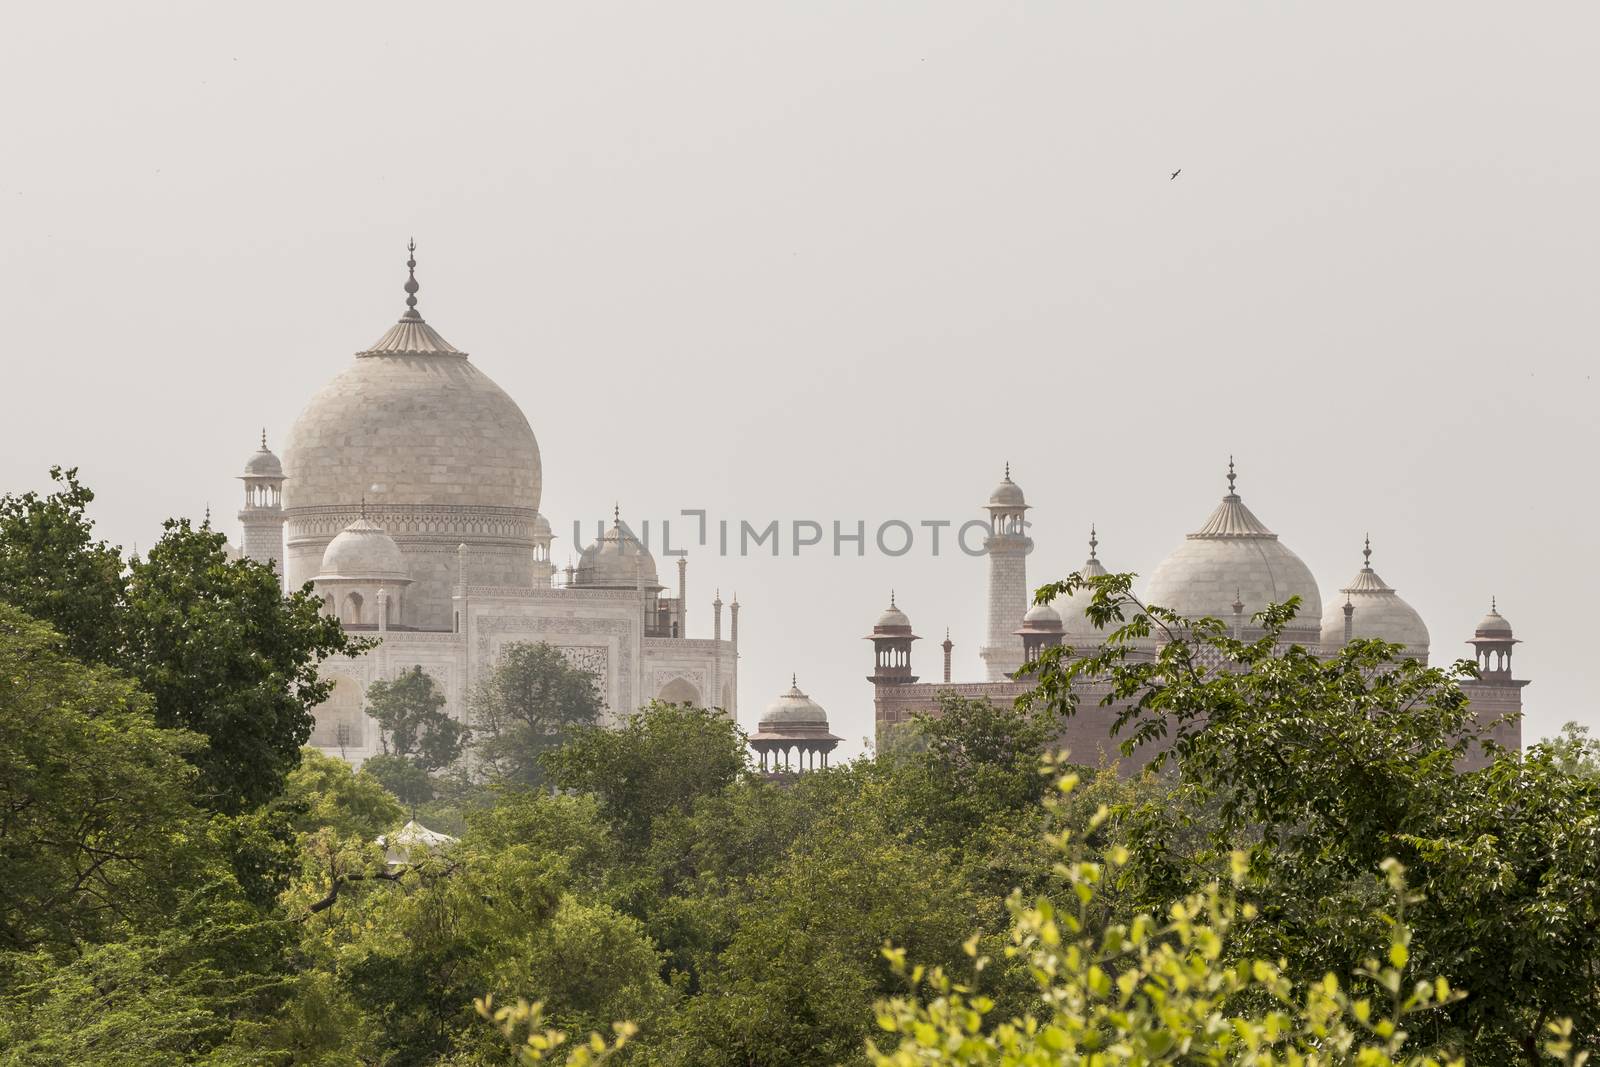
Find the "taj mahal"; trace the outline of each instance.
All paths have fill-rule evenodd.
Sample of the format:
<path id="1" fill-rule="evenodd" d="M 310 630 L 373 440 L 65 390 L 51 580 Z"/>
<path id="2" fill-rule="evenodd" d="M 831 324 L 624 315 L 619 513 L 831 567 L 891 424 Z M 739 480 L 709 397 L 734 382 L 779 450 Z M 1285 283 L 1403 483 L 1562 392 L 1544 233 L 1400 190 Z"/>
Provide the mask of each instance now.
<path id="1" fill-rule="evenodd" d="M 530 424 L 517 403 L 421 316 L 413 243 L 400 319 L 307 402 L 288 434 L 281 461 L 263 438 L 244 466 L 241 555 L 274 565 L 288 589 L 308 584 L 347 631 L 378 639 L 369 651 L 322 665 L 335 687 L 317 713 L 311 745 L 357 763 L 380 750 L 378 731 L 363 709 L 370 684 L 420 665 L 441 688 L 449 714 L 468 721 L 468 696 L 511 642 L 546 642 L 593 679 L 612 723 L 650 701 L 687 702 L 738 716 L 739 606 L 713 599 L 700 637 L 691 637 L 686 558 L 678 554 L 673 591 L 663 584 L 654 559 L 618 511 L 573 565 L 558 570 L 551 558 L 552 527 L 542 512 L 540 451 Z M 1283 638 L 1330 655 L 1356 637 L 1388 640 L 1422 663 L 1431 657 L 1430 635 L 1420 615 L 1372 568 L 1370 539 L 1356 575 L 1326 600 L 1308 566 L 1243 502 L 1230 458 L 1226 493 L 1214 511 L 1149 575 L 1142 596 L 1189 618 L 1213 617 L 1230 624 L 1236 637 L 1256 636 L 1252 616 L 1270 604 L 1298 597 L 1301 608 Z M 1050 645 L 1091 646 L 1105 638 L 1084 616 L 1088 591 L 1052 605 L 1033 605 L 1025 561 L 1033 548 L 1026 498 L 1008 468 L 984 505 L 989 586 L 981 652 L 986 678 L 959 682 L 951 679 L 952 643 L 946 629 L 941 681 L 925 683 L 915 671 L 917 633 L 895 596 L 866 635 L 872 646 L 871 695 L 878 740 L 919 713 L 935 712 L 941 692 L 1008 703 L 1031 686 L 1024 665 Z M 767 709 L 750 739 L 761 770 L 775 774 L 823 768 L 840 738 L 830 731 L 826 711 L 792 683 Z M 1465 685 L 1476 713 L 1503 746 L 1519 748 L 1523 681 L 1512 676 L 1513 631 L 1493 603 L 1469 638 L 1481 675 Z M 1079 715 L 1065 723 L 1063 741 L 1086 761 L 1120 759 L 1108 727 L 1114 708 L 1101 706 L 1092 681 L 1084 685 Z M 1083 575 L 1106 575 L 1092 527 Z M 1131 769 L 1150 759 L 1144 751 L 1123 764 Z M 839 655 L 849 655 L 849 637 L 841 630 Z"/>
<path id="2" fill-rule="evenodd" d="M 263 439 L 244 466 L 241 555 L 273 564 L 291 590 L 308 582 L 346 630 L 378 638 L 375 647 L 353 659 L 329 660 L 322 671 L 335 682 L 330 700 L 318 707 L 311 745 L 358 762 L 380 750 L 376 726 L 362 710 L 369 684 L 420 664 L 441 688 L 448 713 L 465 720 L 468 694 L 509 642 L 546 642 L 593 678 L 612 722 L 654 698 L 738 711 L 738 602 L 728 603 L 726 638 L 720 593 L 708 606 L 705 637 L 690 637 L 686 558 L 677 558 L 675 591 L 663 585 L 654 558 L 615 511 L 611 525 L 560 575 L 551 559 L 552 527 L 541 511 L 541 454 L 531 426 L 516 402 L 420 315 L 414 243 L 407 264 L 406 309 L 398 321 L 308 401 L 291 428 L 280 459 Z"/>

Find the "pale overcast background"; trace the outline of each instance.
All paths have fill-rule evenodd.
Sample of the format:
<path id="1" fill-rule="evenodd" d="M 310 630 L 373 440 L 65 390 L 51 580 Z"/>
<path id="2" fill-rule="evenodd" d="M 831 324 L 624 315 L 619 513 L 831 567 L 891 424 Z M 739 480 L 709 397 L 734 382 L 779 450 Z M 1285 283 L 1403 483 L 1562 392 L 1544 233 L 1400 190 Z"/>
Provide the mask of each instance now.
<path id="1" fill-rule="evenodd" d="M 739 3 L 715 4 L 18 4 L 9 9 L 0 55 L 0 298 L 5 310 L 0 490 L 41 487 L 50 463 L 81 466 L 105 537 L 148 546 L 164 517 L 214 511 L 237 541 L 238 473 L 263 424 L 276 447 L 304 402 L 403 311 L 404 240 L 417 237 L 421 312 L 523 406 L 543 449 L 544 501 L 564 564 L 574 518 L 658 518 L 700 506 L 716 520 L 964 520 L 977 514 L 1008 459 L 1035 510 L 1030 581 L 1059 577 L 1083 562 L 1088 524 L 1098 522 L 1106 565 L 1147 574 L 1217 503 L 1229 452 L 1237 454 L 1243 498 L 1311 567 L 1328 599 L 1355 574 L 1369 529 L 1377 568 L 1427 619 L 1436 664 L 1459 654 L 1494 593 L 1519 637 L 1530 741 L 1575 718 L 1600 727 L 1596 698 L 1595 295 L 1600 286 L 1600 8 L 1592 3 Z M 922 637 L 915 666 L 933 681 L 948 624 L 960 679 L 980 678 L 986 563 L 920 542 L 908 556 L 690 556 L 691 631 L 708 636 L 713 589 L 742 601 L 741 721 L 749 728 L 794 671 L 855 752 L 872 727 L 867 632 L 893 587 Z"/>

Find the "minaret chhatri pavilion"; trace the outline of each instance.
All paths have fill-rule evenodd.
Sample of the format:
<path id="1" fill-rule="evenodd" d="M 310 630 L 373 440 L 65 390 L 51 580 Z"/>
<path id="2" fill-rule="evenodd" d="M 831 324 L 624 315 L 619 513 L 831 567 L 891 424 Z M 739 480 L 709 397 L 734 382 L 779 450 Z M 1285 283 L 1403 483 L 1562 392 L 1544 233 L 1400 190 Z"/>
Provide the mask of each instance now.
<path id="1" fill-rule="evenodd" d="M 281 461 L 267 448 L 266 432 L 263 427 L 259 450 L 250 456 L 240 477 L 244 483 L 245 501 L 238 517 L 242 524 L 241 552 L 245 557 L 273 564 L 281 585 L 284 580 L 283 534 L 286 516 L 282 504 L 282 489 L 285 477 Z"/>

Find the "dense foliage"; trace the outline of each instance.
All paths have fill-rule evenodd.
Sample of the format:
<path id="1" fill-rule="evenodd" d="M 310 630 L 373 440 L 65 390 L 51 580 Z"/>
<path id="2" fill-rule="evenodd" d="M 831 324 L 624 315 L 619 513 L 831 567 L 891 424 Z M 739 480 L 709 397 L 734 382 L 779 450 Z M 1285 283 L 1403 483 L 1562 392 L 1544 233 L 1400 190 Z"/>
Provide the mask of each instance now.
<path id="1" fill-rule="evenodd" d="M 193 732 L 201 742 L 187 747 L 186 757 L 199 771 L 191 786 L 205 807 L 237 814 L 276 797 L 312 730 L 312 707 L 326 699 L 332 686 L 317 675 L 317 665 L 328 657 L 366 647 L 348 637 L 307 589 L 284 595 L 274 570 L 248 559 L 228 560 L 223 534 L 172 519 L 146 557 L 122 561 L 119 550 L 93 538 L 93 526 L 85 511 L 94 494 L 76 481 L 75 471 L 52 470 L 56 493 L 0 496 L 0 599 L 55 627 L 76 659 L 112 667 L 135 679 L 150 698 L 158 726 Z"/>
<path id="2" fill-rule="evenodd" d="M 893 1064 L 1578 1062 L 1600 1026 L 1600 788 L 1593 744 L 1580 729 L 1520 754 L 1487 749 L 1460 687 L 1471 665 L 1428 668 L 1367 641 L 1325 661 L 1274 639 L 1294 604 L 1264 613 L 1265 638 L 1248 641 L 1133 600 L 1128 576 L 1068 580 L 1040 596 L 1092 586 L 1091 614 L 1111 631 L 1104 647 L 1046 653 L 1032 695 L 1013 708 L 949 696 L 879 753 L 824 772 L 774 779 L 752 771 L 740 729 L 716 711 L 655 703 L 609 727 L 590 680 L 547 645 L 513 645 L 473 698 L 473 737 L 447 718 L 426 672 L 406 669 L 368 694 L 389 751 L 359 769 L 301 746 L 323 688 L 315 664 L 350 647 L 303 592 L 280 593 L 270 569 L 225 559 L 218 534 L 174 522 L 146 560 L 129 560 L 94 539 L 83 510 L 92 498 L 68 472 L 58 493 L 0 498 L 0 1064 L 447 1065 L 614 1062 L 658 1066 Z M 1054 740 L 1089 677 L 1117 692 L 1127 750 L 1162 751 L 1157 770 L 1137 776 L 1055 763 Z M 430 848 L 393 837 L 411 813 L 453 839 Z"/>
<path id="3" fill-rule="evenodd" d="M 474 728 L 473 759 L 480 772 L 501 783 L 536 788 L 547 783 L 542 757 L 558 747 L 571 731 L 597 723 L 603 710 L 601 697 L 590 674 L 568 663 L 559 649 L 544 643 L 515 643 L 502 648 L 496 669 L 480 682 L 470 697 Z"/>

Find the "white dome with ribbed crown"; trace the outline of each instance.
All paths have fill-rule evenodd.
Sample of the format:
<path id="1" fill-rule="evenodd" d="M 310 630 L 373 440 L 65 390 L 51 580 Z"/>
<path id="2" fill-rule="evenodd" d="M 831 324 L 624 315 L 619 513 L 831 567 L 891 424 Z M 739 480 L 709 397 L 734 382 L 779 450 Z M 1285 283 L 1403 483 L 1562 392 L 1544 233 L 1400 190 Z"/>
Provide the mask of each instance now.
<path id="1" fill-rule="evenodd" d="M 1330 602 L 1322 615 L 1322 644 L 1329 649 L 1343 646 L 1345 633 L 1345 605 L 1350 604 L 1351 637 L 1362 639 L 1374 639 L 1405 645 L 1408 655 L 1426 663 L 1429 653 L 1430 635 L 1420 615 L 1375 573 L 1370 562 L 1371 550 L 1369 538 L 1364 549 L 1364 565 L 1350 584 L 1340 590 L 1343 596 Z"/>
<path id="2" fill-rule="evenodd" d="M 283 453 L 287 585 L 292 588 L 316 576 L 327 544 L 364 511 L 388 530 L 407 557 L 417 583 L 409 605 L 421 629 L 448 629 L 452 621 L 451 595 L 459 579 L 455 548 L 467 545 L 473 582 L 495 587 L 526 587 L 533 581 L 533 532 L 541 490 L 540 454 L 533 431 L 517 403 L 417 313 L 415 259 L 408 259 L 407 311 L 377 342 L 361 352 L 307 403 L 290 430 Z"/>
<path id="3" fill-rule="evenodd" d="M 331 507 L 355 508 L 366 495 L 382 507 L 491 507 L 527 512 L 530 524 L 540 500 L 541 468 L 538 443 L 522 410 L 501 388 L 419 318 L 401 321 L 314 396 L 295 421 L 285 445 L 285 506 L 291 511 Z"/>
<path id="4" fill-rule="evenodd" d="M 1320 642 L 1322 603 L 1318 586 L 1307 565 L 1243 504 L 1233 485 L 1235 475 L 1230 461 L 1228 493 L 1205 523 L 1153 571 L 1147 587 L 1145 602 L 1170 609 L 1188 618 L 1211 617 L 1230 622 L 1236 600 L 1243 603 L 1246 618 L 1274 603 L 1285 603 L 1292 595 L 1300 598 L 1298 614 L 1286 629 L 1286 635 L 1298 641 Z"/>

